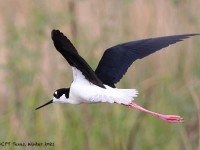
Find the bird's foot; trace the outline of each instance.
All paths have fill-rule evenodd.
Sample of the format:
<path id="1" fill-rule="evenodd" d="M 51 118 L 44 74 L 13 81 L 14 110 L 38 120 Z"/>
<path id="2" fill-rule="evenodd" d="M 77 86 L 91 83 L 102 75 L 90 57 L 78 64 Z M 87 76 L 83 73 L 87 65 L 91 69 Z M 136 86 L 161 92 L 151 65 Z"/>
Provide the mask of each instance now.
<path id="1" fill-rule="evenodd" d="M 154 112 L 146 109 L 140 106 L 135 103 L 131 102 L 133 103 L 131 103 L 126 106 L 130 106 L 129 107 L 137 109 L 143 112 L 145 112 L 161 119 L 167 122 L 172 123 L 180 123 L 184 122 L 184 119 L 182 117 L 174 115 L 165 115 Z"/>
<path id="2" fill-rule="evenodd" d="M 184 122 L 184 119 L 182 117 L 174 115 L 165 115 L 159 114 L 161 115 L 158 115 L 159 118 L 167 122 L 172 123 L 180 123 Z"/>

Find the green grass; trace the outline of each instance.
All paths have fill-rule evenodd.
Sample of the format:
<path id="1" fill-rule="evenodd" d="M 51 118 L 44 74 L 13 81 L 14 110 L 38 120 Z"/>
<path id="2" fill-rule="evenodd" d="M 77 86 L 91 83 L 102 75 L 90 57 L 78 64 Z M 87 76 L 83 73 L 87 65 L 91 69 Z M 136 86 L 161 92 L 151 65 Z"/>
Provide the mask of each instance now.
<path id="1" fill-rule="evenodd" d="M 151 5 L 142 1 L 136 1 L 128 0 L 124 3 L 112 0 L 106 3 L 99 1 L 95 2 L 89 1 L 73 1 L 69 2 L 59 1 L 49 1 L 26 3 L 0 1 L 1 10 L 6 9 L 0 16 L 0 26 L 2 30 L 0 38 L 0 52 L 1 56 L 0 65 L 0 82 L 1 86 L 0 105 L 0 142 L 54 142 L 54 147 L 27 147 L 23 149 L 65 149 L 71 150 L 84 149 L 90 150 L 107 149 L 123 150 L 132 149 L 176 150 L 180 149 L 191 150 L 200 148 L 199 131 L 200 107 L 199 99 L 200 85 L 199 49 L 200 45 L 200 37 L 190 39 L 159 52 L 135 63 L 130 67 L 127 73 L 117 86 L 121 88 L 135 88 L 139 90 L 139 97 L 135 99 L 135 102 L 151 110 L 165 114 L 175 114 L 180 115 L 186 120 L 182 124 L 170 124 L 152 116 L 115 104 L 67 105 L 56 104 L 50 105 L 40 110 L 35 111 L 36 107 L 44 103 L 50 99 L 55 89 L 69 86 L 72 80 L 71 69 L 65 60 L 54 48 L 50 35 L 52 29 L 57 28 L 63 31 L 73 42 L 81 54 L 94 69 L 103 53 L 104 49 L 119 43 L 143 38 L 174 34 L 189 33 L 198 33 L 200 25 L 197 6 L 200 3 L 194 0 L 188 1 L 175 0 L 169 1 L 151 1 Z M 24 147 L 8 146 L 4 147 L 0 146 L 0 149 L 22 149 Z"/>

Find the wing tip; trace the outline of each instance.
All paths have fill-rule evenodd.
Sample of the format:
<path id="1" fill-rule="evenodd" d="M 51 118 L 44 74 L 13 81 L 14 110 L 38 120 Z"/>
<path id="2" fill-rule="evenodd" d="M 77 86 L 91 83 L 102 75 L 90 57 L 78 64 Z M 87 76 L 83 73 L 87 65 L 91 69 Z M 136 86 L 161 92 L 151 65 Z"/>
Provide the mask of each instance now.
<path id="1" fill-rule="evenodd" d="M 54 40 L 56 36 L 63 35 L 62 31 L 61 33 L 60 30 L 56 29 L 53 29 L 51 33 L 52 40 L 53 38 Z"/>
<path id="2" fill-rule="evenodd" d="M 180 41 L 184 41 L 183 40 L 194 36 L 200 36 L 200 34 L 198 33 L 193 33 L 189 34 L 184 34 L 179 36 L 184 36 L 182 37 L 184 38 L 180 39 Z"/>
<path id="3" fill-rule="evenodd" d="M 196 36 L 200 36 L 200 34 L 198 33 L 194 33 L 190 34 L 187 34 L 184 36 L 189 37 Z"/>

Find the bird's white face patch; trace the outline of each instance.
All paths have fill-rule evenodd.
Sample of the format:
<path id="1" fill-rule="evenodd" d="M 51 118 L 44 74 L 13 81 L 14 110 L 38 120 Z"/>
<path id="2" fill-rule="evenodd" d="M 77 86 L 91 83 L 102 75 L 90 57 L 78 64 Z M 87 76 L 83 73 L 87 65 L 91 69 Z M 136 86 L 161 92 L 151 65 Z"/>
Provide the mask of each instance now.
<path id="1" fill-rule="evenodd" d="M 60 98 L 53 97 L 53 102 L 64 103 L 68 102 L 67 101 L 67 99 L 64 93 Z M 54 93 L 57 95 L 56 93 L 57 91 Z"/>

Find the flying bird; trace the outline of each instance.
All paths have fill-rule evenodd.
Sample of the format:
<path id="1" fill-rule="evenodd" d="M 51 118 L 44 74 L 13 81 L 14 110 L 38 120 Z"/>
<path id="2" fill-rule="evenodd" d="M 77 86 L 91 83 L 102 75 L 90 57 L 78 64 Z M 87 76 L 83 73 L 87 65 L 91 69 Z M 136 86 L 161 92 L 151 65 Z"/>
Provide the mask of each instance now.
<path id="1" fill-rule="evenodd" d="M 138 96 L 138 91 L 135 89 L 120 89 L 115 87 L 115 84 L 120 81 L 120 80 L 127 71 L 131 64 L 138 59 L 141 59 L 159 50 L 177 42 L 183 41 L 184 39 L 200 34 L 188 34 L 168 36 L 162 37 L 152 38 L 129 42 L 117 45 L 107 49 L 104 53 L 95 71 L 91 68 L 85 60 L 79 55 L 77 50 L 67 37 L 60 31 L 55 29 L 51 31 L 51 36 L 55 47 L 63 56 L 67 61 L 72 68 L 73 76 L 73 81 L 69 88 L 63 88 L 56 90 L 53 94 L 53 99 L 41 106 L 36 108 L 36 110 L 45 106 L 52 103 L 67 103 L 72 104 L 89 103 L 93 103 L 104 102 L 121 104 L 129 107 L 134 108 L 152 115 L 157 117 L 165 121 L 175 123 L 183 122 L 183 118 L 179 116 L 175 115 L 166 115 L 157 113 L 146 109 L 140 106 L 133 102 L 134 98 Z"/>

